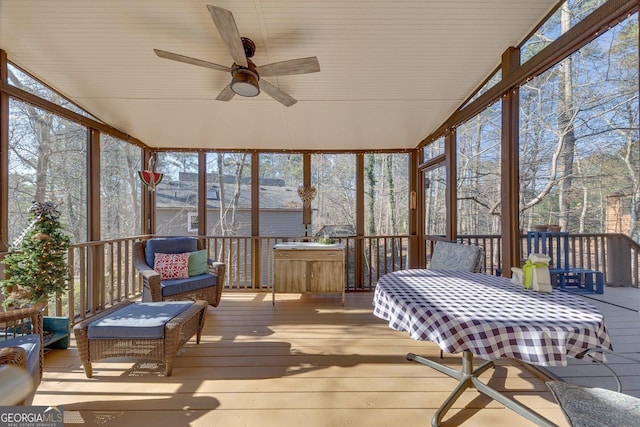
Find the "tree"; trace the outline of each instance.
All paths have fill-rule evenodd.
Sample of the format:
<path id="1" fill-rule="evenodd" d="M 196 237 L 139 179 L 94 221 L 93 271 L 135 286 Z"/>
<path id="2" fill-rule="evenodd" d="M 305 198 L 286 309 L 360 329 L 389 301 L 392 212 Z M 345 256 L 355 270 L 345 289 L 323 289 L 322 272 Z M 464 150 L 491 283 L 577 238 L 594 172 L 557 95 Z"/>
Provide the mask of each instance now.
<path id="1" fill-rule="evenodd" d="M 8 296 L 5 300 L 5 306 L 14 305 L 32 304 L 66 291 L 69 278 L 69 268 L 66 258 L 67 251 L 70 244 L 70 238 L 62 232 L 62 226 L 58 218 L 60 214 L 56 205 L 51 202 L 34 202 L 29 211 L 32 220 L 31 224 L 25 231 L 19 244 L 19 252 L 14 252 L 6 256 L 4 260 L 6 279 L 2 281 L 2 288 Z"/>
<path id="2" fill-rule="evenodd" d="M 396 209 L 394 169 L 393 154 L 387 154 L 384 159 L 385 163 L 384 173 L 387 186 L 387 191 L 386 191 L 388 207 L 387 205 L 388 213 L 387 217 L 388 227 L 387 234 L 398 234 L 398 229 Z"/>
<path id="3" fill-rule="evenodd" d="M 500 152 L 501 108 L 500 104 L 494 104 L 456 129 L 457 175 L 456 179 L 458 220 L 457 229 L 458 234 L 469 234 L 498 233 L 499 229 L 501 211 L 500 182 Z"/>
<path id="4" fill-rule="evenodd" d="M 241 185 L 245 171 L 245 167 L 249 168 L 250 165 L 247 153 L 241 153 L 237 154 L 229 153 L 217 153 L 217 164 L 218 178 L 220 193 L 220 203 L 219 207 L 220 227 L 223 236 L 236 235 L 239 228 L 238 219 L 238 211 L 241 192 Z M 225 183 L 225 171 L 231 171 L 233 188 L 230 196 L 226 196 L 227 190 Z"/>
<path id="5" fill-rule="evenodd" d="M 77 166 L 87 164 L 87 128 L 43 109 L 38 108 L 28 103 L 11 99 L 10 104 L 10 134 L 9 145 L 10 191 L 9 210 L 11 221 L 10 232 L 23 229 L 27 225 L 28 209 L 32 201 L 43 202 L 50 199 L 65 200 L 64 211 L 69 220 L 66 225 L 75 242 L 86 240 L 86 170 Z M 55 104 L 62 105 L 66 102 L 60 95 L 52 91 L 14 67 L 8 67 L 8 79 L 11 85 L 44 98 Z"/>
<path id="6" fill-rule="evenodd" d="M 574 122 L 576 115 L 574 109 L 572 71 L 572 56 L 568 56 L 560 65 L 559 94 L 558 117 L 560 155 L 558 161 L 559 174 L 561 178 L 559 182 L 558 201 L 559 208 L 558 223 L 563 230 L 568 230 L 569 222 L 569 214 L 571 206 L 572 179 L 576 141 Z M 566 33 L 570 28 L 571 14 L 568 5 L 564 4 L 561 8 L 561 33 Z"/>
<path id="7" fill-rule="evenodd" d="M 139 235 L 141 231 L 140 204 L 141 183 L 136 172 L 143 169 L 141 148 L 101 133 L 100 144 L 100 152 L 101 156 L 100 165 L 101 225 L 101 239 L 106 240 L 121 238 L 126 236 Z"/>
<path id="8" fill-rule="evenodd" d="M 375 212 L 375 197 L 376 183 L 377 183 L 375 175 L 375 155 L 371 154 L 366 155 L 365 175 L 368 186 L 367 194 L 368 198 L 367 209 L 368 213 L 367 230 L 369 235 L 376 235 Z"/>
<path id="9" fill-rule="evenodd" d="M 531 80 L 520 88 L 521 122 L 520 130 L 521 154 L 520 170 L 522 226 L 531 229 L 533 224 L 559 223 L 566 232 L 606 232 L 606 213 L 607 195 L 624 194 L 632 198 L 631 209 L 622 213 L 631 217 L 629 235 L 633 236 L 637 218 L 633 200 L 638 200 L 638 106 L 637 89 L 638 85 L 637 20 L 637 14 L 615 26 L 555 66 Z M 570 10 L 561 8 L 545 31 L 549 34 L 537 35 L 538 41 L 542 38 L 552 40 L 565 31 L 598 2 L 586 1 L 574 1 L 569 4 Z"/>

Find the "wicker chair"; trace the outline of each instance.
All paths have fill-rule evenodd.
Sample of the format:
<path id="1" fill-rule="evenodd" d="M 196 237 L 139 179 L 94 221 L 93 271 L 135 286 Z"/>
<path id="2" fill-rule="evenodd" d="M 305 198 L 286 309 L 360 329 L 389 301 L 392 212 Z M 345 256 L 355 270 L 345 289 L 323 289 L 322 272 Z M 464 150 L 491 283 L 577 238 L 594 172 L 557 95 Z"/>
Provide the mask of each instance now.
<path id="1" fill-rule="evenodd" d="M 479 246 L 462 244 L 454 242 L 442 241 L 437 241 L 432 254 L 430 262 L 430 269 L 438 270 L 461 271 L 465 271 L 477 273 L 484 273 L 485 250 Z M 440 358 L 444 358 L 442 349 L 440 352 Z"/>
<path id="2" fill-rule="evenodd" d="M 32 395 L 34 389 L 31 377 L 27 371 L 27 353 L 22 347 L 5 347 L 0 349 L 0 405 L 4 406 L 11 405 L 22 404 L 28 396 Z"/>
<path id="3" fill-rule="evenodd" d="M 32 392 L 21 402 L 16 403 L 23 405 L 31 405 L 36 390 L 42 379 L 44 352 L 43 321 L 42 307 L 35 307 L 0 311 L 0 364 L 10 364 L 16 366 L 23 367 L 31 377 L 33 385 Z"/>
<path id="4" fill-rule="evenodd" d="M 437 241 L 431 258 L 430 269 L 458 271 L 466 271 L 479 273 L 484 272 L 485 253 L 483 248 L 479 246 L 461 244 L 453 242 L 441 241 Z"/>
<path id="5" fill-rule="evenodd" d="M 161 280 L 161 275 L 152 268 L 155 252 L 160 252 L 173 254 L 196 251 L 204 249 L 204 245 L 202 240 L 189 237 L 177 237 L 175 238 L 157 238 L 135 242 L 133 248 L 133 262 L 136 269 L 141 275 L 143 280 L 143 301 L 150 302 L 186 300 L 204 300 L 214 307 L 218 306 L 224 286 L 226 267 L 224 263 L 208 259 L 208 273 L 184 279 L 172 280 Z M 146 253 L 149 246 L 162 249 L 151 253 Z"/>

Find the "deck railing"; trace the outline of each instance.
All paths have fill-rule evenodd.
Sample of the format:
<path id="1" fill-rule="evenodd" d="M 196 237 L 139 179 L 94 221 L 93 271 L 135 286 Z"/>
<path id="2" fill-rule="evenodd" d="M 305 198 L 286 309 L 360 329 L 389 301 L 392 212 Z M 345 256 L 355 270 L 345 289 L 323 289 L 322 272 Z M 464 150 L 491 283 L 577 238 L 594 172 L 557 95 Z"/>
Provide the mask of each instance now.
<path id="1" fill-rule="evenodd" d="M 78 244 L 70 247 L 68 258 L 71 270 L 71 279 L 68 293 L 51 302 L 48 308 L 49 314 L 69 317 L 73 323 L 90 316 L 122 300 L 138 298 L 142 291 L 142 283 L 132 264 L 133 243 L 150 236 L 137 236 L 128 238 Z M 210 257 L 227 263 L 225 286 L 226 291 L 271 291 L 273 284 L 273 247 L 276 243 L 314 241 L 313 237 L 233 237 L 205 236 Z M 607 283 L 614 281 L 617 285 L 638 287 L 640 279 L 640 246 L 627 236 L 616 234 L 571 234 L 568 239 L 570 263 L 571 267 L 580 267 L 603 271 Z M 408 268 L 410 236 L 356 236 L 337 239 L 344 245 L 346 254 L 345 282 L 347 291 L 372 291 L 381 275 Z M 459 235 L 458 242 L 482 246 L 485 250 L 485 274 L 500 274 L 502 270 L 501 239 L 499 235 Z M 443 237 L 426 236 L 425 241 L 427 261 L 435 243 Z M 526 234 L 521 237 L 523 258 L 527 253 Z"/>
<path id="2" fill-rule="evenodd" d="M 568 254 L 568 266 L 600 271 L 604 273 L 605 283 L 610 285 L 640 287 L 640 245 L 628 236 L 621 234 L 569 233 L 567 238 Z M 458 236 L 457 240 L 462 243 L 479 245 L 485 249 L 485 273 L 490 274 L 501 274 L 502 270 L 501 235 L 466 235 Z M 430 256 L 436 241 L 445 238 L 434 236 L 426 236 L 427 260 Z M 521 245 L 522 263 L 528 254 L 527 234 L 523 234 L 520 239 Z M 557 264 L 565 260 L 556 260 Z M 563 253 L 557 256 L 564 257 Z M 551 249 L 557 251 L 558 247 Z"/>
<path id="3" fill-rule="evenodd" d="M 95 242 L 88 242 L 71 246 L 68 253 L 68 259 L 71 271 L 68 294 L 62 296 L 49 306 L 49 311 L 54 310 L 56 315 L 65 316 L 78 321 L 90 316 L 121 301 L 139 297 L 142 292 L 142 283 L 132 264 L 132 250 L 134 242 L 147 238 L 144 236 Z"/>
<path id="4" fill-rule="evenodd" d="M 226 289 L 237 290 L 271 290 L 273 285 L 273 246 L 279 243 L 294 242 L 307 242 L 316 241 L 316 237 L 233 237 L 207 236 L 210 257 L 215 259 L 222 260 L 227 264 L 227 270 Z M 406 268 L 407 264 L 409 236 L 364 236 L 337 238 L 338 243 L 344 244 L 346 255 L 345 281 L 347 291 L 366 290 L 372 290 L 379 277 L 387 273 Z M 362 272 L 360 268 L 355 255 L 358 244 L 363 246 Z"/>

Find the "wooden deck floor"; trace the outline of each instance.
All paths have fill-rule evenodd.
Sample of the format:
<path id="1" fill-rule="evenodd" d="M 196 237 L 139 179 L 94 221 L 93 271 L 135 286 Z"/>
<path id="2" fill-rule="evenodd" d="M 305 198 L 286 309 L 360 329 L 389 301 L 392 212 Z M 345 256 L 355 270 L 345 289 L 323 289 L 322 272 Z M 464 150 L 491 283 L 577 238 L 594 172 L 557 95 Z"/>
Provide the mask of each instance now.
<path id="1" fill-rule="evenodd" d="M 586 295 L 582 297 L 600 309 L 605 314 L 605 321 L 612 343 L 615 352 L 625 354 L 640 360 L 640 310 L 640 290 L 636 288 L 606 287 L 604 295 Z M 558 367 L 548 368 L 551 373 L 569 382 L 592 387 L 603 387 L 615 390 L 616 383 L 614 378 L 607 369 L 592 362 L 574 359 L 569 359 L 567 367 Z M 624 393 L 640 397 L 640 364 L 612 356 L 608 358 L 608 363 L 621 378 Z"/>
<path id="2" fill-rule="evenodd" d="M 198 346 L 193 339 L 183 347 L 175 363 L 172 377 L 164 377 L 162 367 L 154 363 L 120 359 L 94 363 L 94 378 L 87 379 L 78 360 L 74 342 L 69 350 L 51 350 L 45 357 L 45 373 L 33 405 L 63 405 L 67 425 L 136 426 L 157 425 L 169 427 L 182 426 L 303 426 L 307 427 L 346 426 L 399 426 L 406 427 L 430 425 L 431 418 L 457 382 L 427 367 L 404 359 L 407 351 L 438 358 L 439 350 L 433 343 L 413 341 L 407 334 L 390 330 L 386 323 L 372 315 L 372 293 L 349 293 L 343 307 L 338 296 L 279 295 L 275 308 L 268 293 L 225 293 L 219 308 L 209 308 L 202 342 Z M 537 372 L 515 363 L 502 363 L 482 376 L 487 381 L 561 426 L 568 425 Z M 468 390 L 447 416 L 445 425 L 480 426 L 525 426 L 533 424 L 473 390 Z M 448 356 L 444 362 L 453 366 L 460 366 L 459 356 Z"/>

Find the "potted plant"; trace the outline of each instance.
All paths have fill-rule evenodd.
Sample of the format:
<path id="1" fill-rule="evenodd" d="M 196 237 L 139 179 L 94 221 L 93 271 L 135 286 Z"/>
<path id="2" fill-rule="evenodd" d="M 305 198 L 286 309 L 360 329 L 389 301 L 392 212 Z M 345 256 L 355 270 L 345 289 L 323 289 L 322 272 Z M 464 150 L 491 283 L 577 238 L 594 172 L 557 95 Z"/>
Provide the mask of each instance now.
<path id="1" fill-rule="evenodd" d="M 5 279 L 0 282 L 5 295 L 4 308 L 38 305 L 45 309 L 50 299 L 55 297 L 67 290 L 70 272 L 66 257 L 70 242 L 69 236 L 63 233 L 59 218 L 60 214 L 54 202 L 34 202 L 29 211 L 31 222 L 14 244 L 15 251 L 6 256 L 2 262 L 5 266 Z M 68 318 L 65 323 L 68 337 Z M 58 324 L 61 322 L 54 319 L 53 323 Z M 64 329 L 65 325 L 57 327 Z"/>
<path id="2" fill-rule="evenodd" d="M 332 237 L 327 234 L 325 234 L 317 240 L 319 242 L 317 243 L 329 245 L 334 244 L 337 242 L 337 239 L 336 239 Z"/>

